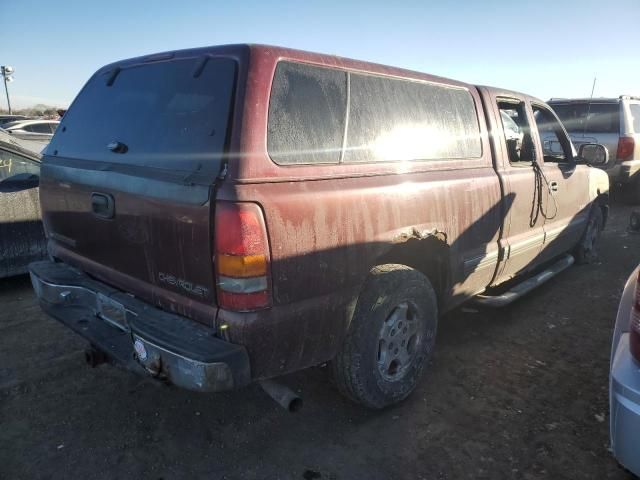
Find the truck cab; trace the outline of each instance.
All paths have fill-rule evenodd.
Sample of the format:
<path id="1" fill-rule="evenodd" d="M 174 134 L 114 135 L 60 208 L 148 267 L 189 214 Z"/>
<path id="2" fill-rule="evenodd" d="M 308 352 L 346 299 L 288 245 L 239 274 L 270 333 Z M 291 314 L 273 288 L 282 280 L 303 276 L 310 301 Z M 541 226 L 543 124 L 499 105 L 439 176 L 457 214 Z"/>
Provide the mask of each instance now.
<path id="1" fill-rule="evenodd" d="M 284 48 L 256 45 L 236 45 L 169 52 L 116 62 L 97 71 L 68 110 L 43 157 L 40 192 L 50 260 L 30 265 L 32 282 L 44 310 L 91 342 L 91 358 L 100 358 L 183 387 L 201 391 L 225 391 L 329 361 L 339 389 L 351 399 L 375 409 L 399 402 L 412 392 L 434 348 L 437 323 L 441 314 L 512 279 L 523 280 L 540 266 L 574 251 L 577 258 L 588 261 L 606 216 L 608 185 L 606 174 L 587 165 L 586 152 L 606 161 L 606 148 L 586 144 L 577 155 L 562 125 L 546 103 L 522 94 L 376 64 Z M 555 136 L 561 151 L 546 155 L 541 132 Z"/>

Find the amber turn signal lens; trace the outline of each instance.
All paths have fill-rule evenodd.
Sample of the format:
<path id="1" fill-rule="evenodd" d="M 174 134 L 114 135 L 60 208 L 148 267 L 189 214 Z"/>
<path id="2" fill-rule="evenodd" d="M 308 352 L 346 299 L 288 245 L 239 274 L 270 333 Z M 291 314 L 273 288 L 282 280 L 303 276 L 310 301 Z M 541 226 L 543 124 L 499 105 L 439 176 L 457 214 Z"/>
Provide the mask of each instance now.
<path id="1" fill-rule="evenodd" d="M 267 261 L 265 255 L 252 255 L 240 256 L 220 254 L 217 259 L 217 270 L 220 275 L 232 277 L 253 277 L 265 275 L 267 271 Z"/>

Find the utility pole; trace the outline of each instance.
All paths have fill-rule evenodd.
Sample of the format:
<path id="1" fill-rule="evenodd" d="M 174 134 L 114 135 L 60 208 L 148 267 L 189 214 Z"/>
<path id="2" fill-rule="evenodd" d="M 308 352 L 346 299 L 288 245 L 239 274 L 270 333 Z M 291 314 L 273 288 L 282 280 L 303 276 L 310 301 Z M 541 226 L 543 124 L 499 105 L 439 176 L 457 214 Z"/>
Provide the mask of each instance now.
<path id="1" fill-rule="evenodd" d="M 12 110 L 9 96 L 7 83 L 10 83 L 14 78 L 10 75 L 14 72 L 14 68 L 10 66 L 0 66 L 0 72 L 3 78 L 6 96 L 9 114 L 12 114 Z"/>

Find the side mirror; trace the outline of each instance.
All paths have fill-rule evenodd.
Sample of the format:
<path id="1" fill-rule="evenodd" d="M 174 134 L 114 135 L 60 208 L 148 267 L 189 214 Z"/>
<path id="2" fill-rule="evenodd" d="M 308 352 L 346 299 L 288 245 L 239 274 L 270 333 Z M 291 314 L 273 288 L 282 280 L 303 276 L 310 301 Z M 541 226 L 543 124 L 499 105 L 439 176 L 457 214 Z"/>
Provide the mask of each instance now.
<path id="1" fill-rule="evenodd" d="M 609 153 L 607 148 L 600 144 L 590 143 L 580 145 L 578 153 L 578 160 L 588 164 L 588 165 L 601 166 L 607 164 L 609 160 Z"/>
<path id="2" fill-rule="evenodd" d="M 12 176 L 0 181 L 0 193 L 12 193 L 39 187 L 39 176 L 35 174 L 25 173 L 21 173 Z"/>

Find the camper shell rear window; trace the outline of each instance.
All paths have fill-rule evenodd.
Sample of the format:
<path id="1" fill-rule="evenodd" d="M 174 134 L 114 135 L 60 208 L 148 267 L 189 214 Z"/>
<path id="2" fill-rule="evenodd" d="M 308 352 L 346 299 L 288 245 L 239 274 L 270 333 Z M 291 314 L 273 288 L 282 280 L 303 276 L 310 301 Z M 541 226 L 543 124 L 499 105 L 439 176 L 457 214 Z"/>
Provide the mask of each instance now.
<path id="1" fill-rule="evenodd" d="M 98 162 L 117 167 L 135 167 L 138 172 L 142 169 L 158 170 L 184 177 L 189 174 L 212 179 L 219 173 L 226 145 L 236 79 L 237 64 L 233 59 L 221 57 L 194 57 L 119 67 L 94 74 L 65 115 L 58 131 L 47 149 L 46 154 L 89 162 Z"/>

